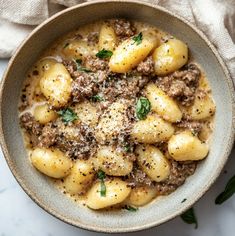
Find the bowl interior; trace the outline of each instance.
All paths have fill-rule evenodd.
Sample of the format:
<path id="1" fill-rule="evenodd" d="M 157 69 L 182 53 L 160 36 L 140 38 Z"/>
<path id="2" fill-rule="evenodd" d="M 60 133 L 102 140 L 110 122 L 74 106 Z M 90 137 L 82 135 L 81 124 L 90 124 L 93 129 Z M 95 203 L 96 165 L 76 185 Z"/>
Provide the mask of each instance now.
<path id="1" fill-rule="evenodd" d="M 6 142 L 3 145 L 4 152 L 9 165 L 14 174 L 21 185 L 31 197 L 42 207 L 52 214 L 65 221 L 80 227 L 92 230 L 108 232 L 121 232 L 138 230 L 150 227 L 164 222 L 179 214 L 196 201 L 206 191 L 216 178 L 224 165 L 231 148 L 233 139 L 233 126 L 232 122 L 233 110 L 233 94 L 234 92 L 231 81 L 226 76 L 226 72 L 213 52 L 204 39 L 197 33 L 190 26 L 166 11 L 139 3 L 116 1 L 105 1 L 105 3 L 98 3 L 86 4 L 64 11 L 64 13 L 53 18 L 34 32 L 13 59 L 6 75 L 2 90 L 1 111 L 3 138 Z M 54 187 L 48 179 L 35 170 L 30 164 L 27 158 L 18 122 L 18 114 L 17 107 L 20 94 L 20 90 L 27 70 L 35 62 L 42 51 L 57 38 L 67 32 L 81 25 L 104 18 L 113 18 L 115 17 L 123 17 L 146 22 L 154 25 L 159 28 L 166 31 L 187 43 L 194 58 L 204 69 L 209 80 L 217 107 L 215 118 L 215 127 L 211 145 L 211 150 L 208 157 L 199 165 L 194 175 L 187 179 L 186 183 L 176 191 L 169 196 L 159 198 L 150 204 L 142 208 L 136 213 L 131 213 L 126 211 L 110 212 L 96 212 L 80 206 L 63 195 Z M 185 202 L 181 203 L 184 198 L 188 199 Z"/>

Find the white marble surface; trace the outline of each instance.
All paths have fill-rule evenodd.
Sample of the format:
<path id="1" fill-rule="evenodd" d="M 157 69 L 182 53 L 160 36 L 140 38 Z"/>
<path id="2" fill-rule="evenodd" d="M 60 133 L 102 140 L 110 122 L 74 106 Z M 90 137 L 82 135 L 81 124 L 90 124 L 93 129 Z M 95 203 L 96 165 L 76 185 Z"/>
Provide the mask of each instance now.
<path id="1" fill-rule="evenodd" d="M 105 234 L 91 232 L 79 229 L 62 222 L 48 214 L 35 204 L 24 192 L 19 186 L 11 173 L 1 152 L 0 153 L 0 236 L 65 236 L 76 236 L 80 235 L 89 236 L 100 236 Z M 170 236 L 176 234 L 180 236 L 231 236 L 235 235 L 235 196 L 220 206 L 214 204 L 215 197 L 222 191 L 229 178 L 235 174 L 235 149 L 234 149 L 225 168 L 216 182 L 213 186 L 200 201 L 196 203 L 195 208 L 199 224 L 199 227 L 196 231 L 193 226 L 186 224 L 178 217 L 175 219 L 158 227 L 148 230 L 131 234 L 133 236 L 147 235 L 150 236 Z M 8 60 L 0 60 L 0 79 L 7 65 Z"/>

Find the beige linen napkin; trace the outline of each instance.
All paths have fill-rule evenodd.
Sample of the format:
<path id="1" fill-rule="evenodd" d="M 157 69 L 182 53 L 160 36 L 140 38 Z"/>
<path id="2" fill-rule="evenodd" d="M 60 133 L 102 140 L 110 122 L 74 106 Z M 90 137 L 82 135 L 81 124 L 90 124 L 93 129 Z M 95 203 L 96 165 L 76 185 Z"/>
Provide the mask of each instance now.
<path id="1" fill-rule="evenodd" d="M 233 78 L 235 80 L 235 0 L 145 0 L 145 1 L 165 7 L 170 10 L 185 18 L 200 28 L 208 37 L 215 46 L 216 46 L 228 67 Z M 50 16 L 55 13 L 66 7 L 72 6 L 86 1 L 80 0 L 18 0 L 0 0 L 0 58 L 6 58 L 11 56 L 15 49 L 31 30 Z"/>

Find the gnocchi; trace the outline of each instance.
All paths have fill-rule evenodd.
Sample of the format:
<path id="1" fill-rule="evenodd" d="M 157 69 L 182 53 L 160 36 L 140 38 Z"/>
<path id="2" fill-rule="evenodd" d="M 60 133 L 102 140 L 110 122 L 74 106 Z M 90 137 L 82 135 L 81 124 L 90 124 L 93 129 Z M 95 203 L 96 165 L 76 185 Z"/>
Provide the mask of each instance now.
<path id="1" fill-rule="evenodd" d="M 155 50 L 153 54 L 155 73 L 158 75 L 165 75 L 175 71 L 179 69 L 184 65 L 185 65 L 188 60 L 188 48 L 186 44 L 181 41 L 177 39 L 171 39 L 164 43 L 157 48 Z"/>
<path id="2" fill-rule="evenodd" d="M 96 169 L 100 169 L 104 171 L 106 174 L 114 176 L 123 176 L 127 175 L 131 172 L 133 167 L 133 163 L 129 160 L 128 161 L 128 156 L 124 154 L 124 152 L 119 150 L 119 151 L 113 147 L 109 146 L 103 146 L 98 149 L 97 154 L 95 158 L 93 158 L 94 165 Z"/>
<path id="3" fill-rule="evenodd" d="M 174 127 L 169 123 L 158 116 L 154 114 L 150 115 L 149 114 L 145 120 L 141 120 L 135 123 L 131 132 L 131 137 L 135 140 L 141 143 L 152 144 L 163 141 L 166 141 L 173 135 L 174 131 Z"/>
<path id="4" fill-rule="evenodd" d="M 157 189 L 153 187 L 145 186 L 139 186 L 141 187 L 136 187 L 132 189 L 130 194 L 127 199 L 126 199 L 124 203 L 128 205 L 131 205 L 139 207 L 145 205 L 154 199 L 157 195 Z"/>
<path id="5" fill-rule="evenodd" d="M 72 168 L 70 173 L 64 180 L 64 186 L 67 192 L 68 192 L 71 194 L 80 194 L 84 193 L 88 189 L 92 182 L 94 178 L 95 174 L 93 167 L 90 161 L 88 160 L 77 160 L 73 167 Z"/>
<path id="6" fill-rule="evenodd" d="M 32 152 L 30 156 L 32 164 L 35 167 L 41 172 L 48 176 L 55 178 L 62 178 L 68 175 L 73 165 L 73 162 L 67 157 L 66 157 L 64 153 L 57 149 L 39 148 L 35 148 Z"/>
<path id="7" fill-rule="evenodd" d="M 136 149 L 137 157 L 137 161 L 139 165 L 148 176 L 153 180 L 157 182 L 160 182 L 164 180 L 169 176 L 170 172 L 170 166 L 167 160 L 159 149 L 153 146 L 149 145 L 139 145 Z"/>
<path id="8" fill-rule="evenodd" d="M 49 107 L 47 104 L 42 104 L 44 105 L 39 105 L 34 108 L 34 116 L 36 120 L 37 121 L 42 124 L 45 124 L 56 119 L 57 117 L 57 113 L 51 109 Z"/>
<path id="9" fill-rule="evenodd" d="M 100 193 L 100 182 L 98 182 L 94 185 L 92 187 L 89 191 L 87 195 L 87 206 L 92 209 L 100 209 L 115 205 L 122 202 L 127 198 L 131 191 L 131 188 L 127 186 L 127 183 L 117 178 L 113 178 L 115 179 L 105 181 L 106 191 L 106 196 L 101 196 Z"/>
<path id="10" fill-rule="evenodd" d="M 117 38 L 114 30 L 111 26 L 107 24 L 103 24 L 101 28 L 99 36 L 99 40 L 98 44 L 99 50 L 105 49 L 106 50 L 114 51 L 115 48 L 117 43 Z"/>
<path id="11" fill-rule="evenodd" d="M 171 98 L 163 91 L 157 87 L 157 86 L 152 83 L 151 83 L 147 85 L 146 90 L 146 95 L 149 100 L 151 104 L 152 110 L 159 114 L 161 116 L 166 120 L 170 122 L 176 122 L 180 121 L 182 117 L 182 113 L 176 102 Z"/>
<path id="12" fill-rule="evenodd" d="M 43 94 L 47 99 L 52 106 L 56 107 L 56 108 L 65 106 L 68 102 L 71 96 L 72 84 L 72 79 L 70 75 L 64 66 L 60 63 L 57 63 L 53 65 L 46 71 L 44 73 L 40 80 L 40 88 Z"/>
<path id="13" fill-rule="evenodd" d="M 157 46 L 158 42 L 157 34 L 153 31 L 149 32 L 144 32 L 140 35 L 141 39 L 143 37 L 142 41 L 141 43 L 135 42 L 134 38 L 130 38 L 126 40 L 123 41 L 114 51 L 109 63 L 110 70 L 113 72 L 120 73 L 124 73 L 129 71 L 136 66 L 147 57 L 150 52 Z"/>
<path id="14" fill-rule="evenodd" d="M 202 142 L 189 131 L 185 131 L 178 134 L 174 135 L 173 135 L 169 141 L 168 148 L 169 154 L 177 161 L 186 161 L 199 160 L 203 159 L 207 156 L 209 149 L 207 144 Z"/>

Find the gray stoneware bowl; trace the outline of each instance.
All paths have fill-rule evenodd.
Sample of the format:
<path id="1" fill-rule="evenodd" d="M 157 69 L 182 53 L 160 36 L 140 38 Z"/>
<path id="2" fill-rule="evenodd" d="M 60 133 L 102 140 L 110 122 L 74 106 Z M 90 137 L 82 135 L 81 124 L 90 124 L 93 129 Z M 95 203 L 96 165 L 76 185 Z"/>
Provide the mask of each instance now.
<path id="1" fill-rule="evenodd" d="M 105 232 L 131 232 L 146 229 L 163 223 L 179 215 L 195 203 L 209 188 L 214 182 L 220 173 L 229 155 L 234 139 L 234 88 L 227 69 L 214 47 L 200 31 L 191 25 L 185 20 L 162 8 L 136 1 L 96 1 L 90 3 L 82 4 L 65 10 L 49 19 L 34 30 L 24 42 L 13 57 L 4 76 L 1 86 L 1 96 L 0 100 L 1 110 L 0 116 L 1 122 L 1 144 L 8 164 L 14 176 L 25 191 L 35 202 L 49 213 L 70 224 L 89 230 Z M 210 82 L 217 107 L 215 118 L 215 127 L 212 140 L 210 154 L 198 167 L 194 175 L 188 178 L 185 184 L 170 195 L 165 197 L 161 197 L 134 213 L 125 211 L 109 212 L 98 212 L 79 206 L 61 193 L 42 175 L 33 168 L 27 158 L 18 122 L 18 115 L 17 106 L 21 88 L 26 72 L 37 59 L 43 50 L 58 37 L 79 26 L 103 18 L 112 18 L 115 17 L 124 17 L 150 23 L 172 34 L 187 43 L 193 56 L 199 64 L 203 66 Z M 182 203 L 183 199 L 188 199 Z"/>

